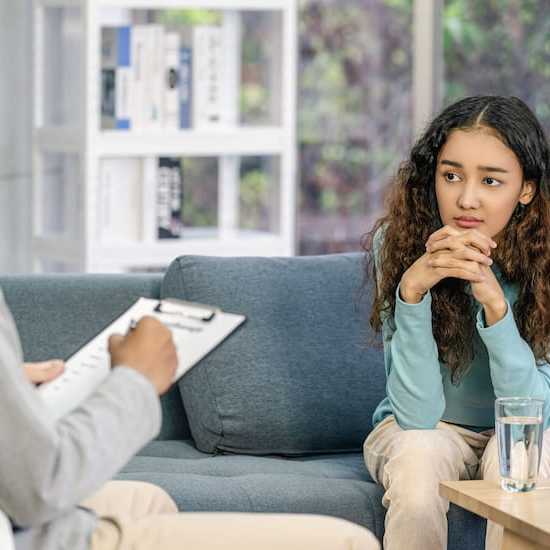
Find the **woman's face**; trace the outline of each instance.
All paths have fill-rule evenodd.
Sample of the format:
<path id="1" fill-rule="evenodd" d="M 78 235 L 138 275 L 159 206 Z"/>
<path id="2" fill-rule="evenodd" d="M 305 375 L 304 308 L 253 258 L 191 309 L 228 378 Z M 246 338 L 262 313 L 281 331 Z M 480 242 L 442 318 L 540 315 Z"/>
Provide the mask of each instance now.
<path id="1" fill-rule="evenodd" d="M 462 230 L 474 228 L 492 238 L 496 237 L 506 226 L 518 202 L 528 204 L 533 198 L 535 186 L 532 182 L 523 182 L 523 172 L 515 153 L 487 129 L 466 130 L 453 130 L 440 152 L 437 163 L 435 189 L 440 216 L 444 225 L 449 225 Z"/>

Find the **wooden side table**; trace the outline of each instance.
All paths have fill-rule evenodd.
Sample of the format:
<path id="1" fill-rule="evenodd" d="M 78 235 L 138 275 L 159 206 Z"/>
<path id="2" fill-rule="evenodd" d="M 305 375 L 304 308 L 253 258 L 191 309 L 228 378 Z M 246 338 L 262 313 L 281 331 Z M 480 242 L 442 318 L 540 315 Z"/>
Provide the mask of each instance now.
<path id="1" fill-rule="evenodd" d="M 481 480 L 472 481 L 447 481 L 440 483 L 440 495 L 461 507 L 503 526 L 504 532 L 502 550 L 550 550 L 550 481 L 538 482 L 535 490 L 524 493 L 508 493 L 493 482 Z"/>

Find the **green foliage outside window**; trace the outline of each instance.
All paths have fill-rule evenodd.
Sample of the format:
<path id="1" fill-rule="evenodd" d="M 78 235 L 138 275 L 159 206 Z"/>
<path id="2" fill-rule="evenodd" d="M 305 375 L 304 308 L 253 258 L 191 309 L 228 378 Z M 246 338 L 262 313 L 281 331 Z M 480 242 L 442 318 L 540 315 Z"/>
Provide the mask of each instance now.
<path id="1" fill-rule="evenodd" d="M 358 249 L 358 238 L 349 232 L 337 243 L 332 242 L 335 231 L 325 222 L 331 218 L 343 228 L 353 216 L 363 216 L 365 230 L 380 210 L 383 189 L 399 162 L 405 157 L 413 140 L 411 127 L 412 47 L 412 0 L 300 0 L 300 97 L 299 128 L 301 171 L 301 206 L 299 222 L 309 229 L 300 231 L 300 249 L 302 253 Z M 444 105 L 468 95 L 483 94 L 515 95 L 522 98 L 532 107 L 550 135 L 550 5 L 548 0 L 445 0 L 443 9 Z M 314 231 L 308 217 L 319 219 Z M 357 223 L 349 230 L 356 231 Z"/>
<path id="2" fill-rule="evenodd" d="M 239 225 L 240 229 L 262 230 L 266 231 L 270 230 L 270 219 L 272 215 L 272 204 L 270 204 L 270 184 L 271 184 L 269 175 L 264 166 L 261 158 L 256 158 L 252 157 L 248 159 L 243 159 L 243 164 L 241 172 L 240 191 L 240 203 L 239 207 L 240 215 Z"/>
<path id="3" fill-rule="evenodd" d="M 221 12 L 201 9 L 189 9 L 185 10 L 171 9 L 159 11 L 157 22 L 169 26 L 179 26 L 208 25 L 217 25 L 221 24 L 222 18 Z"/>
<path id="4" fill-rule="evenodd" d="M 493 0 L 481 2 L 470 0 L 446 0 L 444 10 L 445 99 L 445 105 L 467 95 L 486 94 L 511 95 L 520 97 L 530 105 L 550 134 L 550 5 L 549 0 Z"/>
<path id="5" fill-rule="evenodd" d="M 181 163 L 184 185 L 182 218 L 185 227 L 202 228 L 212 228 L 217 226 L 218 220 L 218 162 L 216 157 L 209 158 L 182 158 Z"/>
<path id="6" fill-rule="evenodd" d="M 298 130 L 300 171 L 299 222 L 307 225 L 309 231 L 300 231 L 300 253 L 356 249 L 358 245 L 357 227 L 368 228 L 370 222 L 380 213 L 383 190 L 414 139 L 412 127 L 413 0 L 299 0 L 299 87 Z M 528 102 L 550 134 L 550 17 L 548 0 L 445 0 L 443 12 L 443 47 L 445 70 L 444 105 L 467 95 L 482 94 L 516 95 Z M 242 54 L 243 68 L 240 106 L 243 123 L 270 123 L 269 101 L 273 83 L 266 72 L 273 54 L 265 43 L 267 20 L 259 12 L 246 14 Z M 245 213 L 241 221 L 242 227 L 257 227 L 269 206 L 268 177 L 263 170 L 248 170 L 241 178 L 241 207 Z M 203 10 L 167 10 L 162 12 L 165 24 L 221 24 L 220 13 Z M 202 211 L 206 203 L 201 199 L 203 206 L 194 214 L 187 212 L 194 223 L 213 222 L 213 209 Z M 359 221 L 341 232 L 351 218 Z M 335 233 L 342 242 L 333 243 Z"/>
<path id="7" fill-rule="evenodd" d="M 382 191 L 410 144 L 412 111 L 411 92 L 412 80 L 412 0 L 345 0 L 341 1 L 301 0 L 299 12 L 299 99 L 298 126 L 301 172 L 299 226 L 301 254 L 357 249 L 361 232 L 366 229 L 370 219 L 380 211 Z"/>

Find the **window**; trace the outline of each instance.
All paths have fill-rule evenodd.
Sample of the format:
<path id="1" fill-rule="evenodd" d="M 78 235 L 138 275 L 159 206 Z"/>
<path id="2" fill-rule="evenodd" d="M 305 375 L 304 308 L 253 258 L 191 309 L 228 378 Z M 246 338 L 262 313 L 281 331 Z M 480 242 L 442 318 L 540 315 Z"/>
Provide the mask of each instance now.
<path id="1" fill-rule="evenodd" d="M 549 4 L 547 0 L 496 0 L 489 2 L 481 2 L 474 0 L 445 0 L 443 13 L 445 79 L 444 100 L 445 106 L 461 97 L 482 94 L 511 95 L 520 97 L 533 109 L 550 135 L 550 30 Z"/>
<path id="2" fill-rule="evenodd" d="M 312 254 L 358 250 L 360 238 L 382 209 L 382 191 L 411 145 L 412 133 L 412 0 L 301 0 L 300 5 L 300 21 L 298 130 L 301 177 L 298 222 L 299 254 Z"/>
<path id="3" fill-rule="evenodd" d="M 416 61 L 424 66 L 444 62 L 444 79 L 434 76 L 433 89 L 442 90 L 441 103 L 445 106 L 465 96 L 481 94 L 516 95 L 530 104 L 550 136 L 550 24 L 548 0 L 497 0 L 482 2 L 475 0 L 300 0 L 299 147 L 301 175 L 298 222 L 299 254 L 310 254 L 360 250 L 359 239 L 381 212 L 385 185 L 389 182 L 399 163 L 407 155 L 413 140 L 414 101 L 413 92 L 413 66 Z M 435 56 L 419 49 L 415 52 L 413 37 L 415 21 L 413 11 L 415 5 L 442 14 L 434 33 Z"/>

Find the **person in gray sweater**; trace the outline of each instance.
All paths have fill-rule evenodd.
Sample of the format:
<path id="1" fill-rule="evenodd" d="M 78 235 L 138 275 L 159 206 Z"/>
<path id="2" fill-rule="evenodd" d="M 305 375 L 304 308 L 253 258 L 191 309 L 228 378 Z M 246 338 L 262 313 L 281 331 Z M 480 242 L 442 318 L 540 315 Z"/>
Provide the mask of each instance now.
<path id="1" fill-rule="evenodd" d="M 32 364 L 23 368 L 22 352 L 16 328 L 0 290 L 0 401 L 2 408 L 0 419 L 0 508 L 11 521 L 16 550 L 150 550 L 260 548 L 267 550 L 300 548 L 366 550 L 377 550 L 380 544 L 368 530 L 341 519 L 302 515 L 197 513 L 177 513 L 177 506 L 162 489 L 146 483 L 109 481 L 131 457 L 159 432 L 161 423 L 159 395 L 168 390 L 177 365 L 176 351 L 169 330 L 153 318 L 145 316 L 129 334 L 112 336 L 109 345 L 112 369 L 110 375 L 80 406 L 57 421 L 51 419 L 32 382 L 39 382 L 63 369 L 54 363 L 51 370 Z"/>

